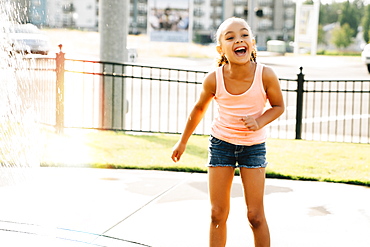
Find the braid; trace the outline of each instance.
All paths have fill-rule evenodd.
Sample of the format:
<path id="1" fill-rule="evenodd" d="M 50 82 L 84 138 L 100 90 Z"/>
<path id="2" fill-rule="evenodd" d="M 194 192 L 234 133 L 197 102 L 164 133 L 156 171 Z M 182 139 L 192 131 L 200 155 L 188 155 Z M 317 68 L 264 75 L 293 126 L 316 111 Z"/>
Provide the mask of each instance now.
<path id="1" fill-rule="evenodd" d="M 228 64 L 228 61 L 225 55 L 221 55 L 217 61 L 218 67 L 220 67 L 225 64 Z"/>
<path id="2" fill-rule="evenodd" d="M 257 55 L 257 53 L 255 49 L 251 52 L 251 61 L 256 62 L 258 61 L 256 61 Z"/>
<path id="3" fill-rule="evenodd" d="M 217 62 L 218 67 L 220 67 L 225 64 L 228 64 L 228 61 L 225 55 L 221 55 L 217 61 Z M 257 62 L 256 60 L 257 56 L 257 53 L 255 49 L 251 52 L 251 56 L 250 61 Z"/>

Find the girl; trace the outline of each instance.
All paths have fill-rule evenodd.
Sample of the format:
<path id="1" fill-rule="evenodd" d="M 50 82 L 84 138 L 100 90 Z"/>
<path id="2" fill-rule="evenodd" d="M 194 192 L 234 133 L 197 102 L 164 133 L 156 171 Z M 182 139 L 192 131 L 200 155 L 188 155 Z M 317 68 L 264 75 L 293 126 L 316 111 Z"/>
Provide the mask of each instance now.
<path id="1" fill-rule="evenodd" d="M 187 141 L 204 115 L 210 102 L 215 99 L 218 105 L 218 115 L 212 123 L 209 150 L 209 162 L 208 167 L 209 191 L 211 206 L 210 247 L 226 246 L 226 222 L 228 217 L 230 204 L 230 194 L 235 168 L 239 168 L 247 207 L 247 215 L 254 237 L 255 246 L 264 247 L 270 246 L 270 239 L 268 226 L 265 217 L 263 201 L 265 181 L 266 154 L 265 143 L 266 136 L 264 126 L 279 117 L 284 112 L 284 103 L 278 79 L 272 69 L 256 62 L 256 47 L 250 26 L 242 19 L 233 17 L 226 20 L 220 25 L 216 34 L 218 43 L 216 49 L 220 55 L 219 66 L 216 70 L 207 74 L 204 80 L 202 92 L 189 117 L 184 131 L 180 139 L 173 148 L 172 158 L 174 162 L 178 162 L 186 148 Z M 264 108 L 268 100 L 270 105 L 269 109 Z"/>

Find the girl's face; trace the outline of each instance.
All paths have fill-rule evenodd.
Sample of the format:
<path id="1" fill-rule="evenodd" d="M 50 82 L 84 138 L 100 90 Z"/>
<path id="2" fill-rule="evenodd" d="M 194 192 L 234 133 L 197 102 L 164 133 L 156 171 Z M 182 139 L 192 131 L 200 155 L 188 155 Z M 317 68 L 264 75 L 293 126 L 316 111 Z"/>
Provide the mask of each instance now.
<path id="1" fill-rule="evenodd" d="M 240 64 L 244 63 L 249 62 L 251 57 L 251 53 L 255 48 L 255 41 L 250 31 L 248 26 L 247 26 L 242 22 L 237 21 L 233 21 L 224 27 L 220 34 L 219 40 L 220 44 L 217 48 L 217 50 L 221 55 L 224 54 L 230 63 L 236 63 Z"/>

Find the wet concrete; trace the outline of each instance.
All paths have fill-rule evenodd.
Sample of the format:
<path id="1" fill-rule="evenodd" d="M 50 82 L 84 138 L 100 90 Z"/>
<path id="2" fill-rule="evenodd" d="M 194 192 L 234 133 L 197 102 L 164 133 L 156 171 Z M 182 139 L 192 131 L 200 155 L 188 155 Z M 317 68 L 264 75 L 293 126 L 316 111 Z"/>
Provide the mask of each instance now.
<path id="1" fill-rule="evenodd" d="M 95 169 L 83 168 L 38 168 L 16 173 L 23 177 L 15 183 L 2 183 L 0 190 L 0 246 L 109 246 L 198 247 L 208 246 L 209 205 L 206 174 L 199 174 L 153 171 Z M 345 247 L 349 246 L 370 247 L 370 188 L 350 185 L 318 182 L 266 179 L 265 208 L 271 233 L 272 247 L 313 247 Z M 231 210 L 228 222 L 228 247 L 253 246 L 253 237 L 246 218 L 246 211 L 240 177 L 235 177 L 231 195 Z"/>

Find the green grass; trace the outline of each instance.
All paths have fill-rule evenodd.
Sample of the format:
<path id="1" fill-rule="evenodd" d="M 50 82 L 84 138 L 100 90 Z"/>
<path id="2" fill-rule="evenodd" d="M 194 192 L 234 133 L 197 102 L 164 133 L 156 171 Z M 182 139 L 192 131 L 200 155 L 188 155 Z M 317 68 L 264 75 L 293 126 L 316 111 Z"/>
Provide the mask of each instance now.
<path id="1" fill-rule="evenodd" d="M 370 145 L 366 144 L 337 143 L 329 142 L 306 141 L 300 140 L 269 140 L 268 145 L 268 157 L 270 164 L 268 168 L 268 172 L 284 175 L 294 179 L 309 179 L 321 181 L 328 181 L 370 185 Z"/>
<path id="2" fill-rule="evenodd" d="M 170 158 L 173 146 L 177 141 L 180 135 L 152 134 L 131 135 L 120 132 L 101 131 L 103 132 L 90 132 L 86 134 L 57 136 L 49 133 L 49 140 L 54 138 L 53 145 L 47 144 L 43 162 L 43 166 L 68 165 L 69 161 L 62 158 L 70 157 L 70 165 L 81 165 L 98 168 L 137 169 L 148 169 L 193 172 L 206 172 L 208 136 L 192 136 L 189 141 L 186 152 L 178 163 L 174 163 Z M 370 186 L 370 144 L 362 144 L 340 143 L 294 140 L 268 139 L 267 144 L 267 157 L 269 164 L 267 170 L 267 177 L 304 180 L 325 181 L 355 184 Z M 55 160 L 52 149 L 58 149 L 58 153 L 62 160 Z"/>
<path id="3" fill-rule="evenodd" d="M 349 51 L 340 51 L 336 50 L 332 51 L 325 50 L 321 50 L 317 52 L 317 55 L 335 56 L 361 56 L 361 52 Z"/>

